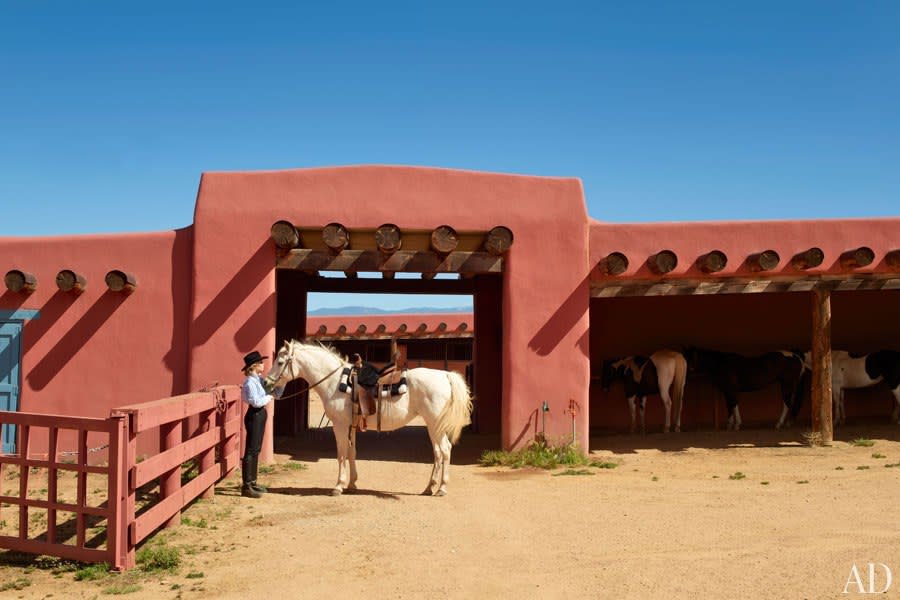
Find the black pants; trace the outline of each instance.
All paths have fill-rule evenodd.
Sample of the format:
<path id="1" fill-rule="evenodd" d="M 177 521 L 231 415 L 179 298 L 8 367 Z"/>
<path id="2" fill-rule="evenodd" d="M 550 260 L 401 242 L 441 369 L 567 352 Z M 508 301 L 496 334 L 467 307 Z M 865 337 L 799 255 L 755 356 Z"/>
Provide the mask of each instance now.
<path id="1" fill-rule="evenodd" d="M 242 461 L 242 477 L 244 483 L 255 482 L 257 478 L 258 460 L 258 456 L 261 450 L 262 443 L 267 417 L 267 412 L 265 407 L 256 408 L 249 407 L 244 418 L 244 422 L 246 434 L 244 455 Z"/>

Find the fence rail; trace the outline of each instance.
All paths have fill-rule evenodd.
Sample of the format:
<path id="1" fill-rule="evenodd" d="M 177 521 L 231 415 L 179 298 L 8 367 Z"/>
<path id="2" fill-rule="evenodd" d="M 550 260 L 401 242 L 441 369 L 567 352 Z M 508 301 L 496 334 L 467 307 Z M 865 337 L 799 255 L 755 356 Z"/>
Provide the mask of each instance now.
<path id="1" fill-rule="evenodd" d="M 0 548 L 90 562 L 106 562 L 119 571 L 135 566 L 135 547 L 160 527 L 178 524 L 182 509 L 199 497 L 213 497 L 215 484 L 237 467 L 240 444 L 241 418 L 240 392 L 238 386 L 220 386 L 213 389 L 114 409 L 108 419 L 0 411 L 0 424 L 17 427 L 16 453 L 0 455 L 0 523 L 9 515 L 15 535 L 0 535 Z M 46 493 L 46 499 L 29 497 L 29 477 L 33 469 L 47 469 L 47 486 L 37 493 Z M 138 463 L 138 437 L 154 435 L 157 429 L 159 437 L 159 451 Z M 74 473 L 76 481 L 75 503 L 60 499 L 58 481 L 60 473 Z M 94 506 L 88 503 L 87 483 L 89 473 L 107 478 L 102 497 Z M 136 515 L 137 491 L 158 481 L 159 493 L 156 501 L 143 507 L 140 515 Z M 61 536 L 57 516 L 61 512 L 74 514 L 75 543 L 66 543 L 70 537 Z M 35 536 L 29 534 L 32 510 L 47 512 L 47 530 Z M 106 520 L 104 549 L 99 535 L 88 541 L 89 523 Z M 60 449 L 60 430 L 73 431 L 76 438 L 74 451 Z M 190 460 L 197 464 L 197 476 L 182 484 L 182 465 Z M 4 484 L 14 478 L 18 469 L 18 495 L 4 492 Z M 89 464 L 91 452 L 106 451 L 107 459 L 104 464 Z M 106 442 L 95 448 L 88 448 L 88 433 Z M 30 452 L 32 448 L 46 446 L 47 453 Z M 76 457 L 75 461 L 59 460 L 68 456 Z M 47 439 L 34 439 L 44 433 Z"/>

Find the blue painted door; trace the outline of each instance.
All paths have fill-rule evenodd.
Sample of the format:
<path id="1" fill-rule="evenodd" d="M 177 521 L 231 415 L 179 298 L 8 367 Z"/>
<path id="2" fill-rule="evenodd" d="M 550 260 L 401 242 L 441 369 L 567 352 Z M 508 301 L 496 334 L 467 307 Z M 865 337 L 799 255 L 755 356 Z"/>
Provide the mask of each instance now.
<path id="1" fill-rule="evenodd" d="M 20 344 L 22 324 L 18 322 L 0 322 L 0 410 L 11 411 L 17 411 L 19 398 L 19 382 Z M 2 453 L 15 453 L 15 442 L 16 430 L 15 425 L 3 424 L 0 433 L 2 437 Z"/>

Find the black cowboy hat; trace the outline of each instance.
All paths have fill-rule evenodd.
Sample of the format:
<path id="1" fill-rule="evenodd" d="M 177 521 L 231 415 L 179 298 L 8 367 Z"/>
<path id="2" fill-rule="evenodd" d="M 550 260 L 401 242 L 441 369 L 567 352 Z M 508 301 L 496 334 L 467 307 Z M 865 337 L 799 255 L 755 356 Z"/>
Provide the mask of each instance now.
<path id="1" fill-rule="evenodd" d="M 244 367 L 240 370 L 245 371 L 251 366 L 264 360 L 264 357 L 257 351 L 255 350 L 244 356 Z"/>

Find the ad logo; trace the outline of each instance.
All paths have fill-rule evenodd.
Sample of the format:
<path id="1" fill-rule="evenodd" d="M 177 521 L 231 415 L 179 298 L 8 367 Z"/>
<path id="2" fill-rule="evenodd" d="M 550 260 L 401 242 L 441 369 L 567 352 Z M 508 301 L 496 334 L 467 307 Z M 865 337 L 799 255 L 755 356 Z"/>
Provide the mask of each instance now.
<path id="1" fill-rule="evenodd" d="M 854 562 L 843 591 L 844 594 L 852 593 L 871 594 L 881 594 L 886 592 L 890 589 L 892 582 L 892 573 L 890 568 L 884 563 L 867 563 L 867 568 L 865 572 L 861 574 L 860 570 Z M 877 588 L 883 583 L 883 587 Z"/>

